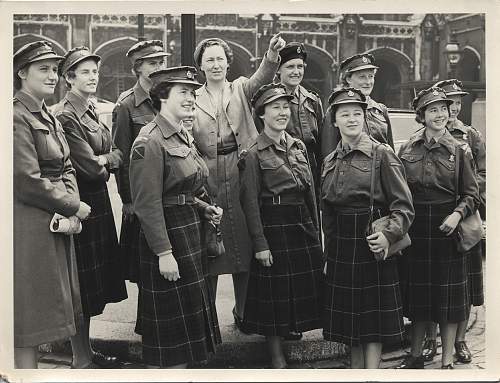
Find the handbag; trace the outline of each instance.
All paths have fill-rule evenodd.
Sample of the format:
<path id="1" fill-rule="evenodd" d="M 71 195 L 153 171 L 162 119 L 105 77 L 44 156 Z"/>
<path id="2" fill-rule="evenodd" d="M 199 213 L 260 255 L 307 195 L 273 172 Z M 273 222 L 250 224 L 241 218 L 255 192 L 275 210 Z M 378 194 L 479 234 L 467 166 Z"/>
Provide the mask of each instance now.
<path id="1" fill-rule="evenodd" d="M 205 243 L 207 251 L 207 255 L 209 259 L 214 259 L 225 254 L 225 248 L 223 242 L 222 233 L 220 229 L 220 225 L 217 225 L 210 221 L 205 221 L 204 224 Z"/>
<path id="2" fill-rule="evenodd" d="M 476 209 L 474 213 L 460 221 L 456 229 L 456 236 L 457 250 L 462 253 L 470 250 L 480 241 L 483 236 L 483 226 L 479 211 Z M 455 200 L 458 205 L 459 195 L 458 196 L 459 179 L 460 151 L 457 146 L 455 152 L 455 170 L 454 174 L 455 182 Z"/>
<path id="3" fill-rule="evenodd" d="M 367 232 L 368 235 L 378 232 L 380 232 L 389 226 L 390 218 L 388 215 L 375 220 L 373 220 L 374 210 L 374 198 L 375 178 L 377 150 L 378 144 L 372 151 L 372 159 L 370 181 L 370 208 Z M 411 245 L 411 239 L 407 232 L 403 237 L 403 238 L 390 245 L 386 252 L 374 253 L 375 258 L 377 261 L 384 260 L 395 254 L 400 253 L 404 249 Z"/>

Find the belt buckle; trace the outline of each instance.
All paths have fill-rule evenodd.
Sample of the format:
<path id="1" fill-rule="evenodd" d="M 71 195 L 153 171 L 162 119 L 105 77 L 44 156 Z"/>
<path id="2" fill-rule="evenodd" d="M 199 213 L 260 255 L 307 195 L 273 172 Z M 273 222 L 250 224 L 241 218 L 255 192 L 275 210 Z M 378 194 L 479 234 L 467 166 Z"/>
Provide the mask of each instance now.
<path id="1" fill-rule="evenodd" d="M 180 194 L 176 197 L 178 197 L 178 205 L 185 205 L 186 203 L 186 198 L 185 194 Z"/>
<path id="2" fill-rule="evenodd" d="M 272 200 L 273 205 L 276 205 L 281 204 L 281 197 L 279 194 L 277 197 L 277 202 L 274 194 Z"/>

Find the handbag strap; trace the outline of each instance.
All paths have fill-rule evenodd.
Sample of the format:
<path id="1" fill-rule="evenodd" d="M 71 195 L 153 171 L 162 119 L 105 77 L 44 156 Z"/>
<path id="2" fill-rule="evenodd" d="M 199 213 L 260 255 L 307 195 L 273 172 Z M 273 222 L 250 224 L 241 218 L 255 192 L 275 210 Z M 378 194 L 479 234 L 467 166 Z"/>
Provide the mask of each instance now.
<path id="1" fill-rule="evenodd" d="M 458 204 L 459 196 L 459 179 L 460 155 L 460 151 L 458 146 L 456 146 L 455 149 L 455 163 L 454 178 L 455 188 L 454 192 L 455 198 L 455 203 Z"/>
<path id="2" fill-rule="evenodd" d="M 378 146 L 378 145 L 373 144 L 375 145 L 372 145 L 372 160 L 371 164 L 370 185 L 370 204 L 369 221 L 369 225 L 373 221 L 374 201 L 375 178 L 377 150 Z"/>

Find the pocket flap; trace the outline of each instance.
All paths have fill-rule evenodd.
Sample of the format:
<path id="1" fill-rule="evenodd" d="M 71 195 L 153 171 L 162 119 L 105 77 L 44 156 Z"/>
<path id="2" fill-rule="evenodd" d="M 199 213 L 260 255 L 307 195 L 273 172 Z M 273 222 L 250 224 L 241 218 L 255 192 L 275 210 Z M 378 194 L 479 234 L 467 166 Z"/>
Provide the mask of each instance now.
<path id="1" fill-rule="evenodd" d="M 180 157 L 184 158 L 189 154 L 190 150 L 188 147 L 182 146 L 178 146 L 180 147 L 174 147 L 166 149 L 169 155 L 176 157 Z"/>
<path id="2" fill-rule="evenodd" d="M 409 162 L 417 162 L 422 160 L 423 156 L 423 154 L 405 153 L 401 155 L 401 159 L 406 161 Z"/>
<path id="3" fill-rule="evenodd" d="M 282 160 L 276 157 L 272 157 L 264 159 L 263 158 L 260 162 L 260 168 L 264 170 L 269 169 L 276 169 L 283 165 L 284 163 Z"/>

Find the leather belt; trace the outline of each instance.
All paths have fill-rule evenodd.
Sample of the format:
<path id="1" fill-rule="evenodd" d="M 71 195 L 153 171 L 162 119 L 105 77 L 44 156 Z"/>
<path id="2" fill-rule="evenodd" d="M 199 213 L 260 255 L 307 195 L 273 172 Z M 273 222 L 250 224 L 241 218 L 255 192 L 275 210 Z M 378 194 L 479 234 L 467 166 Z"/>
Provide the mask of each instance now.
<path id="1" fill-rule="evenodd" d="M 303 194 L 299 193 L 290 193 L 284 194 L 276 195 L 272 197 L 261 197 L 261 201 L 263 205 L 299 205 L 305 203 Z"/>
<path id="2" fill-rule="evenodd" d="M 180 195 L 169 196 L 163 197 L 162 202 L 163 202 L 163 206 L 172 206 L 179 205 L 194 204 L 195 202 L 194 196 L 189 194 L 178 194 Z"/>
<path id="3" fill-rule="evenodd" d="M 217 155 L 226 155 L 235 151 L 239 148 L 238 147 L 237 145 L 232 145 L 234 146 L 227 147 L 217 148 Z"/>

